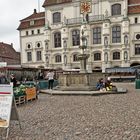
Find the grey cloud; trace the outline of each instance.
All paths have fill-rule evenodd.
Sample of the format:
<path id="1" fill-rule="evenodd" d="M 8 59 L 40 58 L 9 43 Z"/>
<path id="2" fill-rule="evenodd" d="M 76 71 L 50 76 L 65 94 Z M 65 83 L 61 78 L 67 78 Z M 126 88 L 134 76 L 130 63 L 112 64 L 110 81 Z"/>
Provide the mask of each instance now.
<path id="1" fill-rule="evenodd" d="M 15 44 L 14 48 L 16 48 L 16 50 L 19 50 L 19 37 L 17 29 L 20 23 L 20 20 L 25 18 L 32 14 L 33 13 L 33 9 L 38 9 L 38 0 L 4 0 L 0 0 L 0 42 L 11 43 Z M 46 0 L 40 0 L 40 6 L 41 7 L 43 3 Z M 42 12 L 43 11 L 45 10 L 42 8 L 40 8 Z"/>

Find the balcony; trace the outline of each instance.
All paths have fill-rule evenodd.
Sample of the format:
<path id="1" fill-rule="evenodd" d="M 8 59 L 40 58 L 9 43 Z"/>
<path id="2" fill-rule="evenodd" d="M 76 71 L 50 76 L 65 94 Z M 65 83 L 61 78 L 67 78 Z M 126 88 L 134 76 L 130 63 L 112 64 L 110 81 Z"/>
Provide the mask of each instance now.
<path id="1" fill-rule="evenodd" d="M 66 25 L 80 24 L 83 23 L 83 17 L 77 17 L 79 18 L 75 18 L 67 19 L 66 21 Z M 92 16 L 89 16 L 89 23 L 94 22 L 101 21 L 105 19 L 104 16 L 105 15 L 96 15 Z"/>

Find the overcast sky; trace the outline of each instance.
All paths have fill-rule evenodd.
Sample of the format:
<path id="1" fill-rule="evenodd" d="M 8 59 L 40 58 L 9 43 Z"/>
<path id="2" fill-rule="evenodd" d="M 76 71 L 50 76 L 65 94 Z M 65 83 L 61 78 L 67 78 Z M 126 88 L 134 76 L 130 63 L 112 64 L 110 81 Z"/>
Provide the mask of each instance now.
<path id="1" fill-rule="evenodd" d="M 20 23 L 20 20 L 25 18 L 31 15 L 32 14 L 34 9 L 38 9 L 36 10 L 39 11 L 39 8 L 41 12 L 44 11 L 44 8 L 42 7 L 43 3 L 46 0 L 0 0 L 0 42 L 8 43 L 9 44 L 13 43 L 13 47 L 14 47 L 16 51 L 20 51 L 19 37 L 19 33 L 17 29 Z M 40 8 L 39 7 L 38 5 L 40 5 Z"/>

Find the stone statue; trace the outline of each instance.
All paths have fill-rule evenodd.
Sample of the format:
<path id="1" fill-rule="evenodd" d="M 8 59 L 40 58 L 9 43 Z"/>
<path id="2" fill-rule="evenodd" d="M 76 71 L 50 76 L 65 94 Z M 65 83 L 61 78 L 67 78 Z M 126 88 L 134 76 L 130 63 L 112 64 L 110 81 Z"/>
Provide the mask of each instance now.
<path id="1" fill-rule="evenodd" d="M 106 8 L 105 14 L 105 18 L 109 17 L 108 16 L 108 10 Z"/>
<path id="2" fill-rule="evenodd" d="M 124 37 L 124 44 L 127 45 L 128 43 L 128 36 L 126 34 Z"/>
<path id="3" fill-rule="evenodd" d="M 104 44 L 106 48 L 108 45 L 108 38 L 106 36 L 104 39 Z"/>
<path id="4" fill-rule="evenodd" d="M 108 54 L 109 53 L 105 52 L 104 57 L 105 62 L 107 65 L 108 59 Z"/>

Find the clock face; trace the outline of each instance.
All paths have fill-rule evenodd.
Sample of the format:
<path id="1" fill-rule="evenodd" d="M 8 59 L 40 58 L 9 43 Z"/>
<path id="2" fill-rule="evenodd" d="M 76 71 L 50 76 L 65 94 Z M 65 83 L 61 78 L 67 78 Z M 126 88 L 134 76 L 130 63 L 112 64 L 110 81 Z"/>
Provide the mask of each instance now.
<path id="1" fill-rule="evenodd" d="M 89 1 L 83 1 L 82 3 L 81 1 L 81 6 L 80 7 L 81 13 L 87 13 L 91 12 L 91 2 Z"/>

